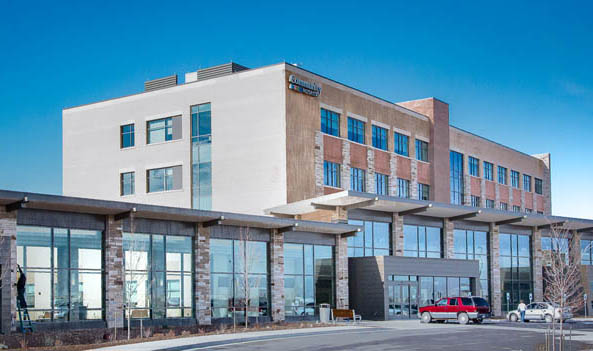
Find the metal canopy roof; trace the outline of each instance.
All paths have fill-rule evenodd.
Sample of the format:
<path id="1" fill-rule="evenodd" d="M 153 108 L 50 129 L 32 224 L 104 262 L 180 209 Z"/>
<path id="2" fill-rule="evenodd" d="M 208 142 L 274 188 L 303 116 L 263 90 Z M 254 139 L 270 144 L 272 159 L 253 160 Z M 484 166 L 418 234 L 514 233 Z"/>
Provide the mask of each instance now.
<path id="1" fill-rule="evenodd" d="M 271 229 L 281 229 L 285 231 L 294 231 L 309 232 L 350 236 L 361 230 L 359 226 L 350 225 L 342 223 L 332 223 L 281 218 L 225 212 L 200 210 L 133 203 L 51 195 L 0 190 L 0 206 L 12 207 L 14 209 L 24 208 L 89 214 L 96 215 L 119 215 L 124 218 L 131 210 L 135 218 L 140 218 L 198 223 L 202 223 L 220 220 L 222 225 L 243 226 Z"/>
<path id="2" fill-rule="evenodd" d="M 544 226 L 552 223 L 565 222 L 566 227 L 577 230 L 593 228 L 593 220 L 528 213 L 520 213 L 488 208 L 479 208 L 428 201 L 408 199 L 390 196 L 386 196 L 350 191 L 344 191 L 271 208 L 266 210 L 266 214 L 295 216 L 310 213 L 319 209 L 329 209 L 339 207 L 350 209 L 354 208 L 392 213 L 412 213 L 418 210 L 415 215 L 439 218 L 452 218 L 467 215 L 469 216 L 463 220 L 486 223 L 500 223 L 510 222 L 514 225 L 529 227 Z"/>

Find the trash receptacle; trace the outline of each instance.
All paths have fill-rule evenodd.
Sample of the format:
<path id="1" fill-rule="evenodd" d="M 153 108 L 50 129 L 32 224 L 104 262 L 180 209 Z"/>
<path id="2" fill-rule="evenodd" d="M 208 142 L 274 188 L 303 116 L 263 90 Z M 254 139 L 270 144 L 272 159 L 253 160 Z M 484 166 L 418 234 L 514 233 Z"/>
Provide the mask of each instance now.
<path id="1" fill-rule="evenodd" d="M 330 305 L 325 303 L 319 305 L 319 314 L 320 322 L 323 323 L 329 323 L 330 319 Z"/>

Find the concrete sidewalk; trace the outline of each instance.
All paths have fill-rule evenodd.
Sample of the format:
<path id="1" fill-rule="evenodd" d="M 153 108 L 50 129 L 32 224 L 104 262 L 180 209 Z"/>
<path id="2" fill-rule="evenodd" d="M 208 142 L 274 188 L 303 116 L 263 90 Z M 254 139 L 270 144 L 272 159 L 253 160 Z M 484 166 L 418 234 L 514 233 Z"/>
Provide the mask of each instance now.
<path id="1" fill-rule="evenodd" d="M 332 327 L 304 328 L 298 329 L 288 329 L 252 332 L 238 333 L 234 333 L 176 338 L 164 340 L 144 342 L 134 344 L 120 345 L 94 349 L 104 351 L 154 351 L 175 348 L 179 350 L 192 347 L 195 348 L 205 347 L 209 344 L 228 341 L 231 342 L 246 342 L 252 339 L 266 337 L 280 337 L 284 336 L 291 337 L 302 335 L 328 332 L 343 331 L 351 331 L 369 328 L 362 325 L 353 325 L 349 324 Z"/>

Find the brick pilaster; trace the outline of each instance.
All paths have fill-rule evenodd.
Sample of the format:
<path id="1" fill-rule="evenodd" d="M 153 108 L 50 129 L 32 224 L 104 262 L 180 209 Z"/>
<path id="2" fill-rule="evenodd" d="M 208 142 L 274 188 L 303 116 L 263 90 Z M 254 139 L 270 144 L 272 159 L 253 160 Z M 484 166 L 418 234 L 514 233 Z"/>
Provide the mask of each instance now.
<path id="1" fill-rule="evenodd" d="M 314 164 L 315 174 L 315 190 L 316 196 L 320 196 L 324 194 L 324 151 L 323 134 L 319 131 L 317 131 L 315 137 L 315 143 L 314 158 L 315 166 Z"/>
<path id="2" fill-rule="evenodd" d="M 443 249 L 443 258 L 455 258 L 454 253 L 454 222 L 444 217 L 443 222 L 443 244 L 444 242 Z"/>
<path id="3" fill-rule="evenodd" d="M 210 269 L 210 227 L 204 228 L 201 224 L 197 224 L 194 239 L 194 260 L 195 270 L 194 275 L 195 315 L 199 325 L 211 325 Z"/>
<path id="4" fill-rule="evenodd" d="M 489 234 L 490 246 L 490 254 L 489 261 L 490 269 L 490 287 L 491 309 L 494 316 L 502 316 L 502 300 L 500 268 L 500 250 L 499 231 L 499 227 L 493 224 L 490 224 Z"/>
<path id="5" fill-rule="evenodd" d="M 544 297 L 543 284 L 543 254 L 541 246 L 541 236 L 542 238 L 541 229 L 534 227 L 532 231 L 532 250 L 533 274 L 533 293 L 535 301 L 543 301 Z"/>
<path id="6" fill-rule="evenodd" d="M 374 156 L 374 150 L 368 146 L 367 151 L 367 163 L 366 188 L 366 192 L 375 193 L 376 193 L 375 175 Z"/>
<path id="7" fill-rule="evenodd" d="M 343 157 L 341 168 L 341 187 L 345 190 L 350 190 L 350 143 L 347 141 L 342 141 L 342 159 Z"/>
<path id="8" fill-rule="evenodd" d="M 285 321 L 285 306 L 284 283 L 284 233 L 279 233 L 277 229 L 272 229 L 270 233 L 270 275 L 271 305 L 271 316 L 273 322 Z"/>
<path id="9" fill-rule="evenodd" d="M 349 309 L 349 294 L 348 271 L 347 238 L 340 235 L 336 236 L 336 244 L 334 249 L 336 280 L 336 308 L 343 309 Z"/>
<path id="10" fill-rule="evenodd" d="M 105 315 L 106 323 L 108 328 L 119 328 L 123 327 L 124 315 L 124 310 L 123 306 L 124 302 L 123 247 L 123 225 L 122 221 L 115 221 L 113 216 L 106 216 L 106 223 L 104 237 L 105 295 Z"/>
<path id="11" fill-rule="evenodd" d="M 10 212 L 6 212 L 4 206 L 0 206 L 0 249 L 1 281 L 1 290 L 0 301 L 1 307 L 0 328 L 3 333 L 9 333 L 13 328 L 14 321 L 16 321 L 16 267 L 17 263 L 16 250 L 16 236 L 17 232 L 16 217 L 16 211 Z"/>
<path id="12" fill-rule="evenodd" d="M 404 237 L 403 226 L 404 228 L 403 220 L 403 216 L 401 216 L 397 213 L 392 213 L 392 246 L 393 256 L 404 256 Z"/>

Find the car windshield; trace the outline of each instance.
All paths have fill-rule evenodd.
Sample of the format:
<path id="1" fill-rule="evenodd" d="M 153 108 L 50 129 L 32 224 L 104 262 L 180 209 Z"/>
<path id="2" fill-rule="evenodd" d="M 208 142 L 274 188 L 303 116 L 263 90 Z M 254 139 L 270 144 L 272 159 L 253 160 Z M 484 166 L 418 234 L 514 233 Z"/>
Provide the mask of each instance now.
<path id="1" fill-rule="evenodd" d="M 485 299 L 481 298 L 477 297 L 479 298 L 474 297 L 473 300 L 475 305 L 478 306 L 488 307 L 489 306 L 487 301 Z"/>

